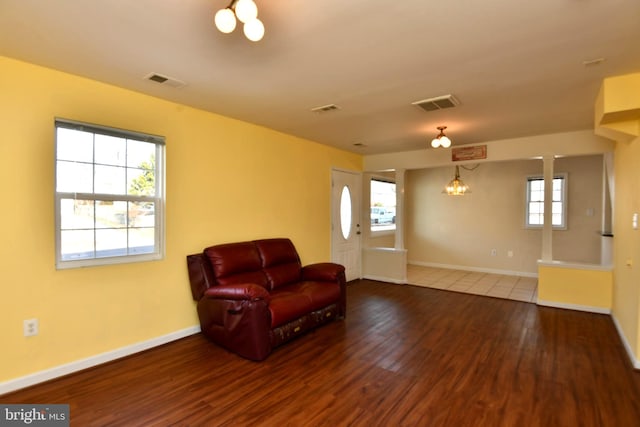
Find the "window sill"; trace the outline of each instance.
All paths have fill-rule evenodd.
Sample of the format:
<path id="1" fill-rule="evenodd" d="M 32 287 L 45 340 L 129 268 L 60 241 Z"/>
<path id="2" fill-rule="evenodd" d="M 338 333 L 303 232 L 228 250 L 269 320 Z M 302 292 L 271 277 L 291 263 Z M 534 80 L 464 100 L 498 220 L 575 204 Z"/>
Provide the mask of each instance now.
<path id="1" fill-rule="evenodd" d="M 553 226 L 552 229 L 554 231 L 564 231 L 568 230 L 568 227 L 566 226 Z M 525 229 L 532 230 L 542 230 L 543 228 L 543 226 L 535 226 L 527 225 L 526 224 Z"/>

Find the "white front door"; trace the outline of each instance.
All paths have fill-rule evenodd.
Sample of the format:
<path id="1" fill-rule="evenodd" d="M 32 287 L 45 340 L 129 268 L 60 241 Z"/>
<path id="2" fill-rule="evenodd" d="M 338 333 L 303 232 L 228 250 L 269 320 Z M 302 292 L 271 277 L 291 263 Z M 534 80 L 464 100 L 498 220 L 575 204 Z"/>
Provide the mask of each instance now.
<path id="1" fill-rule="evenodd" d="M 333 169 L 332 174 L 332 219 L 331 223 L 332 229 L 331 243 L 332 261 L 345 266 L 347 282 L 361 277 L 361 189 L 362 177 L 360 173 Z"/>

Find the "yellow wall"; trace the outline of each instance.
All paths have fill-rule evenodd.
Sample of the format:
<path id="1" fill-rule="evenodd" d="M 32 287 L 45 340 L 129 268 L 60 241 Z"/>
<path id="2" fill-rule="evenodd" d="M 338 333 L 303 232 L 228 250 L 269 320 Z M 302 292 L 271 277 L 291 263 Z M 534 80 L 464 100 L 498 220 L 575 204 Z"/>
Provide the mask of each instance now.
<path id="1" fill-rule="evenodd" d="M 613 272 L 609 267 L 597 268 L 590 266 L 581 267 L 558 262 L 558 265 L 540 264 L 538 268 L 538 299 L 540 303 L 564 305 L 570 307 L 601 310 L 607 312 L 611 311 Z"/>
<path id="2" fill-rule="evenodd" d="M 636 367 L 640 367 L 640 231 L 632 228 L 632 218 L 634 213 L 640 213 L 640 73 L 605 78 L 595 104 L 595 132 L 616 140 L 614 160 L 615 194 L 613 223 L 614 243 L 614 281 L 612 314 L 620 328 L 629 350 L 634 353 Z"/>
<path id="3" fill-rule="evenodd" d="M 197 325 L 197 318 L 188 285 L 185 256 L 215 243 L 276 236 L 290 237 L 299 249 L 303 264 L 330 259 L 330 176 L 332 167 L 362 170 L 361 156 L 256 126 L 79 77 L 0 57 L 0 191 L 3 200 L 0 212 L 1 260 L 0 299 L 2 355 L 0 382 L 13 379 Z M 167 145 L 166 259 L 155 262 L 55 271 L 53 192 L 54 156 L 54 116 L 165 136 Z M 33 337 L 22 336 L 22 320 L 35 317 L 40 321 L 40 335 Z"/>
<path id="4" fill-rule="evenodd" d="M 618 142 L 615 153 L 615 187 L 614 230 L 614 258 L 615 278 L 613 312 L 631 348 L 635 353 L 635 358 L 640 360 L 640 230 L 632 230 L 632 219 L 633 213 L 640 213 L 640 137 L 629 143 L 623 142 Z"/>

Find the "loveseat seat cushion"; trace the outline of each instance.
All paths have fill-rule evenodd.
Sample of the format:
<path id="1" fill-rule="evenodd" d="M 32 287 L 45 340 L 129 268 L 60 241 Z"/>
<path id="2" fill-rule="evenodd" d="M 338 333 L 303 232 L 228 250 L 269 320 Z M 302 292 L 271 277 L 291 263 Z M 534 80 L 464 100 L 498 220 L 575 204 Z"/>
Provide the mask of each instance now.
<path id="1" fill-rule="evenodd" d="M 340 301 L 341 293 L 340 285 L 336 283 L 307 281 L 281 286 L 275 289 L 270 292 L 269 310 L 271 314 L 271 329 L 300 317 L 312 311 L 320 309 L 329 305 Z"/>
<path id="2" fill-rule="evenodd" d="M 213 246 L 206 248 L 203 253 L 209 258 L 217 284 L 224 285 L 230 285 L 246 283 L 253 283 L 268 289 L 268 283 L 266 275 L 262 270 L 262 260 L 256 246 L 253 242 L 240 242 Z"/>
<path id="3" fill-rule="evenodd" d="M 262 261 L 262 267 L 267 278 L 271 290 L 293 283 L 301 281 L 301 272 L 302 268 L 300 259 L 294 245 L 289 239 L 283 238 L 256 240 L 255 243 Z"/>

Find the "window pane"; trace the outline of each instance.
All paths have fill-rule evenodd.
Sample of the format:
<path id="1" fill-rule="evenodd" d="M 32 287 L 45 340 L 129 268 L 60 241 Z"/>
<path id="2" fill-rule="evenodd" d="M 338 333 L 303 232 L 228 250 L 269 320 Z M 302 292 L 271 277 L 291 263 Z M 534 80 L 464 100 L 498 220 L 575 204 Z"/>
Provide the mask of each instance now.
<path id="1" fill-rule="evenodd" d="M 130 167 L 151 169 L 155 169 L 155 157 L 156 145 L 152 143 L 128 139 L 127 144 L 128 142 L 127 157 L 127 161 L 126 165 Z M 153 166 L 143 166 L 143 163 L 153 161 Z"/>
<path id="2" fill-rule="evenodd" d="M 141 169 L 127 168 L 127 184 L 128 194 L 132 195 L 149 196 L 155 196 L 155 169 Z"/>
<path id="3" fill-rule="evenodd" d="M 351 231 L 352 219 L 352 205 L 351 194 L 349 188 L 345 185 L 342 190 L 341 196 L 340 209 L 340 223 L 342 235 L 344 239 L 348 239 L 350 235 Z"/>
<path id="4" fill-rule="evenodd" d="M 56 158 L 59 160 L 65 160 L 92 163 L 93 161 L 93 133 L 64 128 L 57 128 L 56 149 L 57 149 Z"/>
<path id="5" fill-rule="evenodd" d="M 155 208 L 154 203 L 150 202 L 130 202 L 128 214 L 129 224 L 130 227 L 155 227 Z"/>
<path id="6" fill-rule="evenodd" d="M 533 179 L 535 180 L 530 180 L 530 187 L 532 192 L 543 192 L 544 190 L 544 181 L 539 179 Z"/>
<path id="7" fill-rule="evenodd" d="M 101 229 L 95 231 L 96 239 L 96 257 L 105 257 L 122 256 L 127 255 L 127 229 Z"/>
<path id="8" fill-rule="evenodd" d="M 74 193 L 89 193 L 93 192 L 93 167 L 91 164 L 62 161 L 58 161 L 56 165 L 56 184 L 58 192 Z"/>
<path id="9" fill-rule="evenodd" d="M 544 206 L 543 205 L 543 204 L 536 202 L 534 202 L 529 204 L 529 212 L 532 214 L 539 214 L 543 213 Z"/>
<path id="10" fill-rule="evenodd" d="M 126 160 L 126 139 L 107 135 L 95 134 L 95 163 L 104 165 L 125 166 Z"/>
<path id="11" fill-rule="evenodd" d="M 95 192 L 101 194 L 126 194 L 126 183 L 125 168 L 121 167 L 95 165 Z"/>
<path id="12" fill-rule="evenodd" d="M 130 229 L 129 236 L 129 251 L 130 255 L 137 254 L 153 253 L 155 246 L 155 233 L 154 229 L 150 228 L 139 228 L 137 229 Z"/>
<path id="13" fill-rule="evenodd" d="M 60 209 L 61 229 L 65 230 L 94 229 L 94 205 L 93 201 L 89 200 L 61 199 L 60 204 Z M 93 248 L 93 243 L 91 247 Z"/>
<path id="14" fill-rule="evenodd" d="M 123 228 L 127 226 L 126 220 L 127 216 L 127 202 L 119 201 L 96 201 L 96 228 Z"/>
<path id="15" fill-rule="evenodd" d="M 540 191 L 532 191 L 530 194 L 530 199 L 531 201 L 540 202 L 544 200 L 544 192 Z"/>
<path id="16" fill-rule="evenodd" d="M 530 214 L 529 217 L 529 224 L 534 225 L 541 225 L 542 223 L 542 219 L 541 215 L 535 214 Z"/>
<path id="17" fill-rule="evenodd" d="M 82 259 L 87 259 L 94 258 L 94 234 L 93 230 L 66 230 L 61 232 L 61 258 L 66 261 Z"/>

